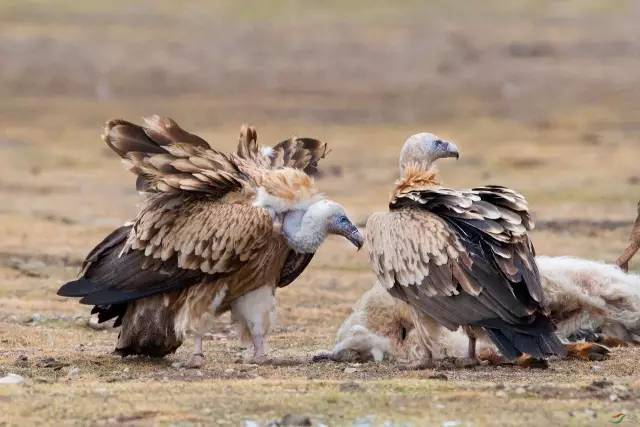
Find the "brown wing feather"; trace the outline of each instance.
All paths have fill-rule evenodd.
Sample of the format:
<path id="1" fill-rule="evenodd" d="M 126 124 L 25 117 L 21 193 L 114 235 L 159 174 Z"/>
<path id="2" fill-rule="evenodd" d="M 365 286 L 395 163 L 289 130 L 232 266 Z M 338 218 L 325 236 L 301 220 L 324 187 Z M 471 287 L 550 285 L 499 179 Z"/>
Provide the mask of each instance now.
<path id="1" fill-rule="evenodd" d="M 415 291 L 408 291 L 407 298 L 432 298 L 468 294 L 475 297 L 484 308 L 474 307 L 472 300 L 465 300 L 467 315 L 475 309 L 481 318 L 490 313 L 507 321 L 516 323 L 542 308 L 541 302 L 543 297 L 538 270 L 533 259 L 533 250 L 526 233 L 527 227 L 518 228 L 513 215 L 518 215 L 523 225 L 530 222 L 524 199 L 510 190 L 499 187 L 483 187 L 477 190 L 457 191 L 432 185 L 430 189 L 411 191 L 405 186 L 390 202 L 391 213 L 373 215 L 367 224 L 371 261 L 380 280 L 388 288 L 417 287 Z M 475 317 L 449 313 L 439 318 L 453 326 L 457 317 L 460 322 L 471 321 Z M 438 310 L 435 299 L 430 304 L 432 310 Z M 511 214 L 503 216 L 501 209 L 508 210 Z"/>
<path id="2" fill-rule="evenodd" d="M 229 192 L 239 190 L 250 180 L 238 167 L 231 157 L 212 148 L 201 138 L 185 131 L 171 119 L 154 116 L 148 119 L 144 127 L 122 120 L 112 120 L 106 123 L 103 139 L 128 165 L 131 172 L 138 175 L 137 184 L 138 190 L 148 192 L 174 192 L 185 191 L 203 193 L 219 197 Z"/>
<path id="3" fill-rule="evenodd" d="M 176 256 L 179 268 L 201 271 L 208 274 L 227 273 L 236 270 L 265 245 L 273 230 L 272 220 L 269 214 L 264 210 L 244 204 L 205 199 L 188 195 L 159 196 L 150 201 L 137 217 L 125 249 L 143 250 L 147 257 L 164 261 Z"/>
<path id="4" fill-rule="evenodd" d="M 317 171 L 318 162 L 326 157 L 328 153 L 327 144 L 312 138 L 300 138 L 294 137 L 279 143 L 272 148 L 271 163 L 271 168 L 276 168 L 289 167 L 299 169 L 310 175 L 314 175 Z"/>
<path id="5" fill-rule="evenodd" d="M 373 214 L 367 222 L 367 240 L 371 264 L 381 284 L 388 288 L 398 285 L 403 287 L 418 286 L 429 296 L 449 296 L 459 293 L 453 277 L 461 275 L 461 271 L 453 266 L 461 263 L 468 266 L 469 260 L 463 247 L 444 221 L 427 212 L 409 209 L 404 209 L 393 212 Z M 478 294 L 482 288 L 470 278 L 461 277 L 460 284 L 469 294 Z"/>
<path id="6" fill-rule="evenodd" d="M 497 186 L 488 186 L 460 191 L 431 185 L 431 188 L 414 191 L 404 187 L 402 192 L 396 192 L 390 203 L 390 209 L 400 209 L 404 207 L 413 207 L 431 212 L 446 221 L 460 238 L 460 242 L 467 247 L 480 245 L 478 249 L 497 267 L 498 271 L 512 283 L 525 282 L 529 296 L 522 294 L 541 306 L 543 299 L 543 293 L 537 268 L 534 260 L 535 252 L 528 236 L 528 231 L 534 227 L 528 209 L 527 203 L 523 196 L 508 188 Z"/>
<path id="7" fill-rule="evenodd" d="M 272 219 L 264 210 L 247 205 L 227 203 L 186 194 L 175 195 L 167 194 L 151 197 L 136 219 L 125 243 L 120 237 L 114 245 L 115 238 L 109 237 L 100 246 L 100 251 L 93 251 L 91 259 L 81 278 L 62 287 L 58 293 L 65 296 L 83 296 L 83 303 L 101 305 L 120 303 L 174 290 L 180 289 L 236 272 L 260 255 L 272 235 Z"/>
<path id="8" fill-rule="evenodd" d="M 255 162 L 260 162 L 261 155 L 257 141 L 257 132 L 255 128 L 246 124 L 241 127 L 239 140 L 236 154 L 241 158 Z"/>
<path id="9" fill-rule="evenodd" d="M 305 254 L 299 254 L 292 250 L 289 250 L 288 254 L 281 272 L 278 284 L 278 287 L 285 287 L 292 283 L 306 268 L 311 261 L 315 253 Z"/>

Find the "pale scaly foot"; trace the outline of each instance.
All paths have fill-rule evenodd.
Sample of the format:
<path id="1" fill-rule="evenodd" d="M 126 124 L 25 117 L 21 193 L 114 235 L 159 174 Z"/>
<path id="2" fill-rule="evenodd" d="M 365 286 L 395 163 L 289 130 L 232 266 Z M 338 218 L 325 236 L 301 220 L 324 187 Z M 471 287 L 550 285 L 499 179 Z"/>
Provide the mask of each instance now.
<path id="1" fill-rule="evenodd" d="M 199 369 L 203 366 L 204 362 L 204 356 L 202 348 L 202 336 L 197 334 L 194 338 L 194 350 L 189 360 L 185 365 L 186 368 L 193 369 Z"/>

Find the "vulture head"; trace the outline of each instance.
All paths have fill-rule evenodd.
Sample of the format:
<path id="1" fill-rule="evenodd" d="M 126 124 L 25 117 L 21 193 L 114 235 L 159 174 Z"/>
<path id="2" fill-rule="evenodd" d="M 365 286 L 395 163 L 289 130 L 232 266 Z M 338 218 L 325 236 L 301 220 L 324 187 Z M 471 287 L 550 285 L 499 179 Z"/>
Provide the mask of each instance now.
<path id="1" fill-rule="evenodd" d="M 436 159 L 451 157 L 459 158 L 459 153 L 458 148 L 454 143 L 444 140 L 433 134 L 424 132 L 410 136 L 405 142 L 401 151 L 400 158 L 400 170 L 402 174 L 406 167 L 410 165 L 418 166 L 421 169 L 428 170 Z"/>
<path id="2" fill-rule="evenodd" d="M 329 234 L 333 234 L 345 237 L 350 242 L 359 249 L 361 248 L 364 242 L 364 238 L 358 229 L 350 220 L 347 216 L 343 208 L 338 203 L 333 203 L 332 212 L 327 219 L 327 229 Z"/>
<path id="3" fill-rule="evenodd" d="M 343 236 L 359 249 L 363 246 L 364 239 L 357 227 L 353 224 L 340 204 L 326 199 L 322 199 L 312 204 L 305 210 L 299 210 L 288 213 L 284 219 L 282 229 L 290 247 L 299 253 L 314 253 L 329 234 Z"/>

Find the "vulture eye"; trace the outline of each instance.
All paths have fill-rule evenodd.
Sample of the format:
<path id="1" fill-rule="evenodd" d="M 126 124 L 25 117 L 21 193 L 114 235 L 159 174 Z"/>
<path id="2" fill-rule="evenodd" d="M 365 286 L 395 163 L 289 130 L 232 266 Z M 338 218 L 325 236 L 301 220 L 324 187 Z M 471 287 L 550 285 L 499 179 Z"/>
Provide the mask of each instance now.
<path id="1" fill-rule="evenodd" d="M 444 143 L 443 141 L 438 139 L 439 140 L 435 140 L 435 143 L 436 147 L 440 148 L 441 147 L 445 144 Z"/>
<path id="2" fill-rule="evenodd" d="M 339 218 L 339 222 L 343 224 L 346 224 L 350 222 L 348 218 L 346 216 L 342 216 Z"/>

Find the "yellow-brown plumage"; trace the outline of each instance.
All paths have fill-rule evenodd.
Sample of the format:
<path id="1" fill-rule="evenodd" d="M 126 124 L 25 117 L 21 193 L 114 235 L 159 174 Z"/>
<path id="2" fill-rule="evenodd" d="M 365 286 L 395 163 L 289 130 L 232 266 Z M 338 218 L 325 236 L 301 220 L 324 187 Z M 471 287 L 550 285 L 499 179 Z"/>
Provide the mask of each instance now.
<path id="1" fill-rule="evenodd" d="M 534 250 L 526 232 L 533 227 L 526 201 L 520 194 L 502 186 L 488 186 L 465 190 L 447 188 L 440 184 L 432 162 L 443 157 L 458 157 L 457 146 L 427 133 L 411 136 L 402 148 L 400 164 L 401 177 L 396 183 L 389 205 L 389 212 L 373 214 L 367 222 L 367 239 L 371 264 L 380 282 L 393 295 L 410 304 L 416 318 L 427 315 L 452 330 L 462 326 L 471 332 L 476 328 L 484 328 L 509 359 L 527 351 L 539 358 L 563 351 L 544 310 L 544 297 L 534 259 Z M 469 354 L 475 355 L 472 344 Z"/>
<path id="2" fill-rule="evenodd" d="M 348 220 L 339 227 L 337 219 L 346 218 L 342 207 L 321 196 L 309 175 L 326 152 L 326 144 L 310 139 L 289 139 L 266 151 L 257 144 L 255 129 L 243 125 L 236 153 L 226 154 L 211 148 L 206 141 L 181 129 L 172 119 L 153 116 L 141 127 L 122 120 L 113 120 L 107 123 L 103 138 L 137 176 L 136 186 L 144 196 L 139 212 L 133 222 L 116 230 L 91 252 L 84 264 L 81 279 L 65 284 L 59 291 L 59 295 L 83 297 L 80 302 L 93 305 L 101 321 L 116 317 L 122 329 L 116 350 L 122 354 L 145 354 L 160 356 L 176 350 L 187 332 L 204 333 L 208 318 L 232 309 L 252 336 L 257 353 L 263 354 L 263 339 L 268 329 L 265 317 L 272 308 L 275 287 L 288 285 L 303 271 L 327 233 L 341 234 L 360 245 L 357 229 Z"/>

